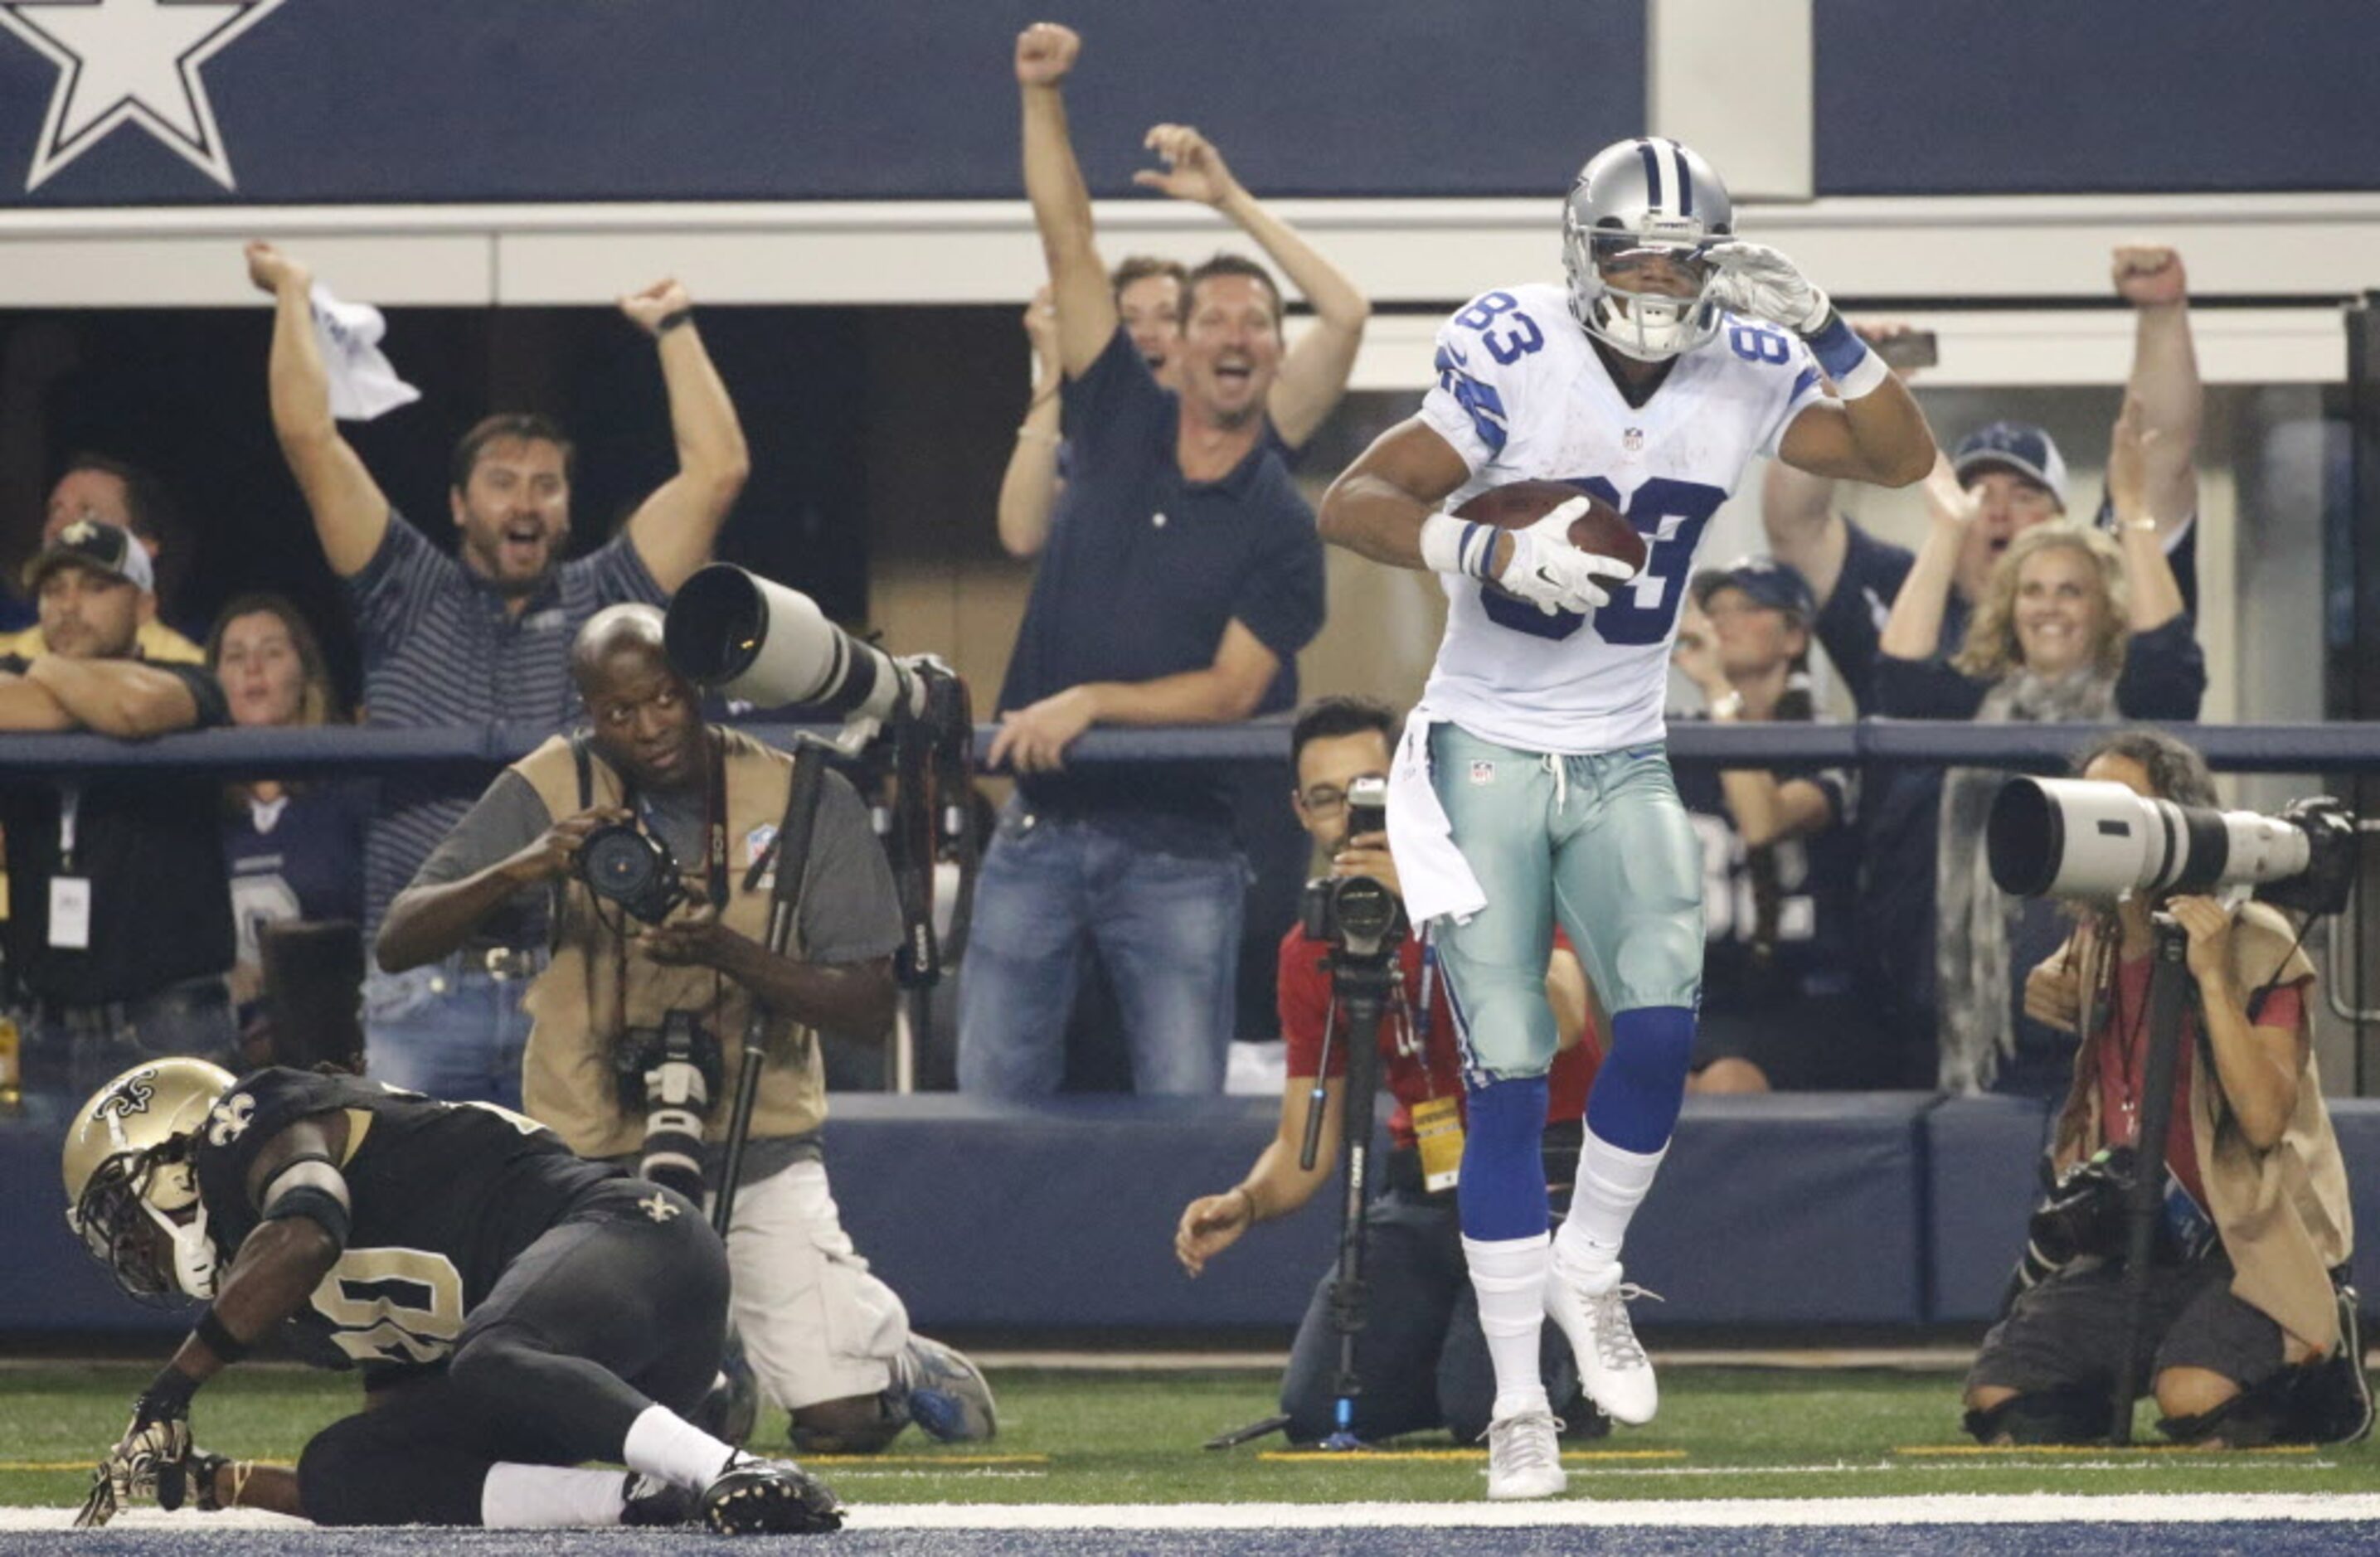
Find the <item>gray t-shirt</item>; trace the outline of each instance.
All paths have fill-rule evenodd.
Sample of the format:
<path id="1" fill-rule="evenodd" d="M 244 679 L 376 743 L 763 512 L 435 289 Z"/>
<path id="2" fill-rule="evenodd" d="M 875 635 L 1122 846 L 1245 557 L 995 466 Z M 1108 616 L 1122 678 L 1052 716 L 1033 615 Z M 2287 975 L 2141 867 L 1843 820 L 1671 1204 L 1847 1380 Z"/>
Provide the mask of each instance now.
<path id="1" fill-rule="evenodd" d="M 861 962 L 890 955 L 905 939 L 897 893 L 883 849 L 872 831 L 866 807 L 848 780 L 831 770 L 825 777 L 798 902 L 799 938 L 807 961 L 820 964 Z M 413 885 L 441 885 L 468 876 L 530 846 L 554 821 L 533 786 L 515 771 L 503 772 L 446 838 L 432 851 L 413 878 Z M 638 812 L 644 826 L 665 844 L 698 891 L 705 851 L 705 793 L 699 786 L 679 792 L 639 796 Z M 820 1153 L 815 1134 L 754 1140 L 738 1177 L 747 1184 Z M 548 905 L 546 890 L 538 887 L 517 894 L 508 909 L 536 915 L 541 928 Z M 730 867 L 741 871 L 745 863 L 731 853 Z"/>
<path id="2" fill-rule="evenodd" d="M 903 927 L 897 895 L 884 851 L 872 831 L 865 805 L 849 781 L 832 771 L 825 778 L 798 902 L 799 938 L 807 960 L 817 963 L 857 962 L 889 955 L 903 943 Z M 530 846 L 554 821 L 532 785 L 509 769 L 500 776 L 423 863 L 411 885 L 440 885 L 465 878 Z M 705 796 L 698 787 L 674 793 L 640 795 L 638 812 L 648 830 L 658 835 L 698 890 L 705 851 Z M 516 894 L 512 906 L 543 916 L 547 895 L 541 887 Z M 742 862 L 731 857 L 731 868 L 742 870 Z"/>

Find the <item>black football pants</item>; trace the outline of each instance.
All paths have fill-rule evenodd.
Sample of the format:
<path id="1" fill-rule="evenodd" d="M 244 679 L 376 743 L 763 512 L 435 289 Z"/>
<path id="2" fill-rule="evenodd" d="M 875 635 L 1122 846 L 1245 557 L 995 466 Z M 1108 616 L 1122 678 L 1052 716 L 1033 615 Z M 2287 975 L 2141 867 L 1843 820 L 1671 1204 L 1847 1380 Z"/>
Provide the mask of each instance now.
<path id="1" fill-rule="evenodd" d="M 620 1178 L 594 1188 L 512 1262 L 468 1316 L 445 1367 L 374 1392 L 365 1410 L 332 1425 L 309 1442 L 298 1466 L 299 1496 L 310 1517 L 322 1526 L 477 1525 L 486 1471 L 496 1462 L 560 1465 L 621 1459 L 628 1427 L 654 1403 L 685 1414 L 701 1399 L 720 1366 L 730 1281 L 723 1246 L 697 1206 L 646 1181 Z"/>

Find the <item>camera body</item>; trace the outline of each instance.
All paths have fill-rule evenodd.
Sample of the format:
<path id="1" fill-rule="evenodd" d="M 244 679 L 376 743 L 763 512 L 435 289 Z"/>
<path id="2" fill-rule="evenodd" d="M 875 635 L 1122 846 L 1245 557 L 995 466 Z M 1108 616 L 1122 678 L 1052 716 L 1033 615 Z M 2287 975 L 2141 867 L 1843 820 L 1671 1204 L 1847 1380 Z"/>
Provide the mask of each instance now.
<path id="1" fill-rule="evenodd" d="M 1407 928 L 1402 903 L 1385 884 L 1371 876 L 1319 877 L 1307 882 L 1301 901 L 1301 922 L 1306 937 L 1330 944 L 1340 955 L 1361 960 L 1386 960 L 1403 938 Z"/>
<path id="2" fill-rule="evenodd" d="M 2124 1238 L 2125 1203 L 2134 1174 L 2134 1152 L 2129 1146 L 2105 1149 L 2067 1170 L 2033 1214 L 2028 1226 L 2028 1261 L 2036 1261 L 2052 1271 L 2084 1257 L 2112 1259 L 2120 1254 Z"/>
<path id="3" fill-rule="evenodd" d="M 702 1141 L 704 1124 L 723 1089 L 723 1054 L 719 1041 L 690 1010 L 674 1008 L 666 1012 L 661 1028 L 629 1028 L 613 1050 L 613 1063 L 624 1113 L 643 1112 L 647 1124 L 638 1176 L 674 1189 L 699 1204 L 703 1194 Z"/>
<path id="4" fill-rule="evenodd" d="M 598 898 L 616 903 L 625 912 L 646 923 L 658 923 L 689 897 L 674 857 L 664 844 L 632 823 L 609 823 L 588 833 L 573 861 L 577 875 Z"/>
<path id="5" fill-rule="evenodd" d="M 1340 956 L 1366 962 L 1386 961 L 1404 937 L 1407 926 L 1402 901 L 1385 883 L 1367 875 L 1317 877 L 1306 884 L 1301 901 L 1301 923 L 1307 937 L 1330 944 Z M 1378 776 L 1366 776 L 1350 782 L 1347 798 L 1348 839 L 1385 830 L 1387 779 Z"/>

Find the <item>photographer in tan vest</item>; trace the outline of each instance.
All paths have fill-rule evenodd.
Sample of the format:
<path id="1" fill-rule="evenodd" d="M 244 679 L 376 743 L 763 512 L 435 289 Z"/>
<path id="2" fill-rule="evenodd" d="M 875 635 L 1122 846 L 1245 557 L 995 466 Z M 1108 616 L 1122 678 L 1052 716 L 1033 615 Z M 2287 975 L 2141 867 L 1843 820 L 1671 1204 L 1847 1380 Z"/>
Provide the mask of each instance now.
<path id="1" fill-rule="evenodd" d="M 2361 1440 L 2373 1421 L 2353 1289 L 2344 1284 L 2353 1242 L 2346 1174 L 2310 1040 L 2315 972 L 2299 945 L 2298 925 L 2268 903 L 2133 892 L 2113 900 L 2077 900 L 2078 928 L 2026 981 L 2026 1012 L 2081 1039 L 2049 1152 L 2059 1185 L 2034 1219 L 2012 1301 L 1985 1339 L 1965 1383 L 1966 1428 L 1985 1444 L 2097 1442 L 2108 1433 L 2114 1383 L 2127 1342 L 2134 1347 L 2132 1381 L 2147 1380 L 2169 1439 L 2210 1448 Z M 2188 978 L 2170 1113 L 2155 1169 L 2165 1184 L 2154 1268 L 2137 1328 L 2127 1315 L 2121 1252 L 2121 1183 L 2137 1172 L 2147 1093 L 2154 910 L 2162 908 L 2187 935 Z M 2216 808 L 2215 784 L 2203 756 L 2178 738 L 2149 726 L 2129 726 L 2100 739 L 2078 759 L 2081 777 L 2191 807 Z"/>
<path id="2" fill-rule="evenodd" d="M 592 729 L 551 740 L 500 775 L 391 906 L 377 938 L 381 966 L 395 971 L 443 958 L 497 913 L 546 912 L 552 955 L 524 1002 L 533 1023 L 524 1059 L 524 1107 L 585 1155 L 699 1172 L 716 1188 L 730 1110 L 726 1099 L 756 1000 L 768 1010 L 760 1081 L 728 1237 L 735 1322 L 764 1394 L 792 1414 L 792 1440 L 807 1454 L 880 1450 L 910 1421 L 943 1440 L 990 1437 L 993 1402 L 979 1372 L 959 1353 L 911 1334 L 902 1300 L 868 1269 L 841 1226 L 821 1156 L 826 1089 L 814 1029 L 881 1033 L 893 1013 L 890 955 L 903 936 L 892 875 L 856 791 L 828 772 L 801 871 L 791 942 L 781 954 L 765 944 L 776 871 L 770 851 L 786 811 L 795 764 L 786 754 L 702 719 L 698 692 L 666 659 L 661 610 L 630 603 L 598 612 L 575 640 L 571 668 Z"/>

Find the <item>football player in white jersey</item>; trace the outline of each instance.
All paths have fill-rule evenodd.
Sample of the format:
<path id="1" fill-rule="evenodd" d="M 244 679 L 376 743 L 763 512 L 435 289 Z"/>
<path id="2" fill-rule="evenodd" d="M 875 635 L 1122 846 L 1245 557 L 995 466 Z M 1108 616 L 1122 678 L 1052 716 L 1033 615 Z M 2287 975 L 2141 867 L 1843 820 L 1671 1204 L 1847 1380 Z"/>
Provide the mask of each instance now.
<path id="1" fill-rule="evenodd" d="M 1784 254 L 1734 238 L 1728 191 L 1700 157 L 1672 140 L 1638 139 L 1609 146 L 1587 162 L 1569 193 L 1562 236 L 1568 284 L 1490 290 L 1454 314 L 1438 334 L 1437 381 L 1419 414 L 1383 435 L 1333 484 L 1319 511 L 1324 538 L 1390 565 L 1439 572 L 1451 601 L 1445 638 L 1391 775 L 1390 839 L 1415 923 L 1431 923 L 1466 1047 L 1469 1129 L 1458 1190 L 1465 1249 L 1498 1376 L 1488 1495 L 1541 1497 L 1563 1490 L 1553 1422 L 1536 1370 L 1541 1319 L 1550 1313 L 1571 1338 L 1590 1394 L 1619 1422 L 1649 1421 L 1658 1392 L 1622 1303 L 1621 1239 L 1667 1148 L 1683 1091 L 1700 982 L 1703 935 L 1698 846 L 1664 756 L 1662 704 L 1667 660 L 1700 532 L 1757 453 L 1818 474 L 1896 487 L 1920 480 L 1937 456 L 1916 403 Z M 1559 913 L 1611 1019 L 1571 1213 L 1552 1239 L 1538 1144 L 1556 1032 L 1539 979 Z M 1450 512 L 1475 491 L 1530 477 L 1565 481 L 1619 509 L 1649 545 L 1642 570 L 1568 544 L 1584 496 L 1516 532 L 1467 523 Z"/>

